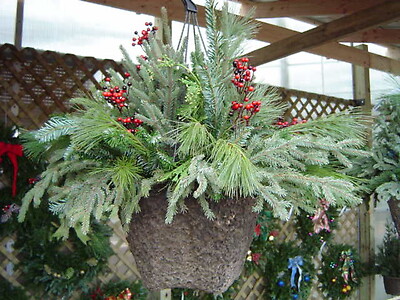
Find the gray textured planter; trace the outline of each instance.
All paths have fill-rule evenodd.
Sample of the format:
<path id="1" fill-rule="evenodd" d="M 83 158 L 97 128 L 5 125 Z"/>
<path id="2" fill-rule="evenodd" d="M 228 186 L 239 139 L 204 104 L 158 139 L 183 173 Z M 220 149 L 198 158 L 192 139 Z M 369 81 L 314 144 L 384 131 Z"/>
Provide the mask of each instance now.
<path id="1" fill-rule="evenodd" d="M 164 223 L 167 205 L 165 192 L 158 193 L 153 192 L 150 197 L 141 201 L 141 212 L 134 215 L 132 220 L 127 238 L 145 287 L 151 290 L 157 290 L 177 287 L 195 289 L 213 293 L 223 293 L 239 277 L 252 239 L 257 215 L 251 211 L 254 203 L 252 199 L 221 199 L 218 204 L 212 202 L 211 207 L 216 216 L 215 220 L 211 221 L 206 218 L 197 201 L 192 198 L 186 199 L 185 203 L 188 208 L 188 212 L 176 215 L 172 224 L 168 225 Z"/>

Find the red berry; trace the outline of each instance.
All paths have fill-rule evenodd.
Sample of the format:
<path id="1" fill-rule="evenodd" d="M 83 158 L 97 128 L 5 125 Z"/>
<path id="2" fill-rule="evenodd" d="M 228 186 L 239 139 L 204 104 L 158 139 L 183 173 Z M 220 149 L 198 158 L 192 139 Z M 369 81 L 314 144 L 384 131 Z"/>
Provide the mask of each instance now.
<path id="1" fill-rule="evenodd" d="M 249 115 L 245 115 L 244 117 L 243 115 L 243 119 L 247 120 L 251 118 L 250 117 Z"/>
<path id="2" fill-rule="evenodd" d="M 249 102 L 247 101 L 251 100 L 247 97 L 245 97 L 244 100 L 245 102 Z"/>
<path id="3" fill-rule="evenodd" d="M 117 121 L 121 122 L 123 120 L 122 117 L 118 117 Z"/>
<path id="4" fill-rule="evenodd" d="M 258 107 L 254 109 L 255 112 L 259 112 L 260 110 L 260 108 Z"/>
<path id="5" fill-rule="evenodd" d="M 129 72 L 125 72 L 124 74 L 124 78 L 125 77 L 127 78 L 131 76 Z"/>
<path id="6" fill-rule="evenodd" d="M 145 26 L 149 26 L 149 22 L 145 22 Z"/>
<path id="7" fill-rule="evenodd" d="M 256 67 L 252 67 L 253 72 L 257 71 L 256 70 Z"/>
<path id="8" fill-rule="evenodd" d="M 230 102 L 233 104 L 231 105 L 233 105 L 238 103 L 235 101 Z"/>
<path id="9" fill-rule="evenodd" d="M 108 77 L 107 76 L 104 80 L 108 82 L 112 81 L 110 80 L 112 79 Z"/>
<path id="10" fill-rule="evenodd" d="M 153 30 L 157 31 L 159 29 L 157 28 L 159 27 L 155 26 L 154 25 Z"/>
<path id="11" fill-rule="evenodd" d="M 235 75 L 235 79 L 240 79 L 240 75 Z"/>
<path id="12" fill-rule="evenodd" d="M 239 106 L 238 104 L 234 104 L 233 106 L 232 104 L 232 109 L 235 110 L 236 110 L 240 107 Z"/>
<path id="13" fill-rule="evenodd" d="M 246 76 L 250 76 L 251 74 L 252 73 L 248 70 L 245 72 Z"/>
<path id="14" fill-rule="evenodd" d="M 242 87 L 243 89 L 244 85 L 243 83 L 239 83 L 238 85 L 241 89 Z"/>
<path id="15" fill-rule="evenodd" d="M 254 87 L 253 86 L 249 86 L 248 89 L 249 92 L 254 91 Z"/>
<path id="16" fill-rule="evenodd" d="M 240 109 L 241 108 L 243 107 L 243 104 L 241 103 L 238 104 Z"/>

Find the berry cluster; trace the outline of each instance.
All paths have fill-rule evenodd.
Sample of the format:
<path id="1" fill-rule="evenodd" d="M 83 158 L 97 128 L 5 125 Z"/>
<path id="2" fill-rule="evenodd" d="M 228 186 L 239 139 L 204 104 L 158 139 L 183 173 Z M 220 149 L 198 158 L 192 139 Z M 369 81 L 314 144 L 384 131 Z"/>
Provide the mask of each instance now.
<path id="1" fill-rule="evenodd" d="M 254 78 L 254 72 L 256 71 L 256 67 L 249 65 L 249 58 L 245 57 L 240 59 L 236 59 L 233 61 L 234 75 L 232 82 L 237 89 L 238 93 L 243 97 L 240 102 L 232 101 L 231 109 L 230 114 L 232 117 L 237 112 L 237 118 L 235 119 L 235 123 L 241 120 L 243 120 L 248 126 L 250 118 L 260 111 L 261 101 L 254 101 L 250 102 L 252 94 L 251 94 L 255 89 L 251 83 Z"/>
<path id="2" fill-rule="evenodd" d="M 138 31 L 134 31 L 135 37 L 132 38 L 132 46 L 141 45 L 142 45 L 144 41 L 148 41 L 149 37 L 150 32 L 151 33 L 154 35 L 158 29 L 158 27 L 157 26 L 153 26 L 152 22 L 146 22 L 145 25 L 147 28 L 141 31 L 140 35 Z"/>
<path id="3" fill-rule="evenodd" d="M 103 89 L 104 90 L 102 94 L 105 100 L 109 103 L 114 107 L 118 108 L 119 112 L 122 113 L 122 109 L 128 106 L 127 102 L 129 93 L 129 89 L 133 84 L 130 82 L 126 82 L 131 75 L 127 72 L 124 73 L 124 78 L 123 82 L 124 84 L 121 88 L 117 86 L 111 86 L 111 78 L 107 77 L 103 80 L 108 84 L 104 86 Z M 143 121 L 139 120 L 133 116 L 131 117 L 125 117 L 127 118 L 119 117 L 118 116 L 117 121 L 121 123 L 129 132 L 133 133 L 137 132 L 137 128 L 143 124 Z"/>
<path id="4" fill-rule="evenodd" d="M 124 127 L 126 127 L 129 132 L 133 133 L 137 132 L 137 127 L 141 126 L 143 123 L 144 122 L 134 117 L 130 117 L 124 118 L 120 117 L 116 120 L 121 123 L 122 123 Z M 132 127 L 134 128 L 131 128 Z"/>
<path id="5" fill-rule="evenodd" d="M 111 79 L 112 78 L 108 77 L 104 79 L 104 81 L 109 84 L 103 87 L 103 95 L 105 100 L 109 103 L 115 107 L 117 107 L 120 111 L 121 113 L 122 108 L 127 107 L 127 103 L 125 102 L 129 99 L 127 97 L 129 92 L 128 88 L 132 85 L 128 81 L 127 85 L 122 86 L 121 88 L 117 86 L 112 87 L 110 84 Z M 126 72 L 124 75 L 124 81 L 131 76 L 130 75 L 130 74 Z"/>
<path id="6" fill-rule="evenodd" d="M 302 124 L 307 122 L 307 120 L 300 120 L 297 118 L 293 118 L 291 122 L 281 120 L 276 123 L 277 126 L 279 126 L 279 128 L 283 128 L 299 124 Z"/>

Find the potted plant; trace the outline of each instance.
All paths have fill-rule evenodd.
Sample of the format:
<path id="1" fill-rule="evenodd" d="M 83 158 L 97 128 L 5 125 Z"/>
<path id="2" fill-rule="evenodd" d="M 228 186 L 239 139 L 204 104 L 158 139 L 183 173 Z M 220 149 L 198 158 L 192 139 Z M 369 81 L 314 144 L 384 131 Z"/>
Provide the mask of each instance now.
<path id="1" fill-rule="evenodd" d="M 135 32 L 134 44 L 143 48 L 145 55 L 138 58 L 139 64 L 134 64 L 125 50 L 124 66 L 127 70 L 123 77 L 112 71 L 110 78 L 105 78 L 103 90 L 93 90 L 93 97 L 70 100 L 78 106 L 74 113 L 53 117 L 40 129 L 25 135 L 25 149 L 30 156 L 47 155 L 50 164 L 41 176 L 41 180 L 25 196 L 19 217 L 22 222 L 29 204 L 38 205 L 45 192 L 49 195 L 50 209 L 60 217 L 61 224 L 56 236 L 65 237 L 71 227 L 83 235 L 88 232 L 91 220 L 119 216 L 128 230 L 127 237 L 145 286 L 151 289 L 182 287 L 217 293 L 224 292 L 240 274 L 252 236 L 257 213 L 267 204 L 276 216 L 287 218 L 291 211 L 296 212 L 301 208 L 312 213 L 319 205 L 319 199 L 323 198 L 333 206 L 352 206 L 362 202 L 355 192 L 356 186 L 341 173 L 343 168 L 351 166 L 351 158 L 366 153 L 359 149 L 363 144 L 364 127 L 358 114 L 339 114 L 307 122 L 295 119 L 278 121 L 284 110 L 271 89 L 254 83 L 256 69 L 246 57 L 242 57 L 242 45 L 254 35 L 256 27 L 249 19 L 230 14 L 226 7 L 218 14 L 214 2 L 208 1 L 206 14 L 208 48 L 204 52 L 197 42 L 189 64 L 185 63 L 185 47 L 176 51 L 171 45 L 171 38 L 165 30 L 166 45 L 158 41 L 152 35 L 158 29 L 148 22 L 144 31 Z"/>
<path id="2" fill-rule="evenodd" d="M 378 248 L 378 252 L 376 256 L 377 273 L 383 275 L 385 290 L 387 294 L 396 295 L 400 295 L 400 241 L 399 236 L 394 227 L 387 225 L 386 232 L 382 245 Z"/>
<path id="3" fill-rule="evenodd" d="M 370 191 L 374 192 L 377 200 L 387 202 L 389 207 L 394 225 L 398 233 L 400 232 L 400 150 L 399 146 L 400 140 L 400 127 L 397 125 L 400 124 L 400 84 L 394 80 L 396 87 L 392 92 L 382 96 L 377 104 L 374 108 L 376 115 L 373 130 L 372 148 L 371 149 L 372 155 L 367 157 L 361 158 L 357 161 L 352 171 L 361 177 L 365 177 L 369 179 L 368 187 Z"/>

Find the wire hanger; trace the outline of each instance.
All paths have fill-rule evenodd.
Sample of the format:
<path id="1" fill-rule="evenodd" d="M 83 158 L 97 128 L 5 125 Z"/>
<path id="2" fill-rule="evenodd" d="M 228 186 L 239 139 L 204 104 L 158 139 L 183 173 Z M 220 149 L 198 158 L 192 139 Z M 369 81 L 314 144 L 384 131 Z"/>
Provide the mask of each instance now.
<path id="1" fill-rule="evenodd" d="M 183 3 L 185 8 L 185 19 L 181 34 L 179 40 L 177 49 L 179 50 L 183 45 L 181 44 L 186 28 L 186 38 L 189 42 L 190 30 L 191 25 L 193 29 L 193 37 L 196 38 L 196 34 L 200 37 L 200 39 L 205 52 L 206 49 L 205 44 L 202 36 L 198 22 L 197 14 L 198 10 L 196 5 L 190 0 L 182 0 Z M 185 61 L 187 61 L 188 46 L 186 44 L 185 55 Z M 196 33 L 196 28 L 197 30 L 197 34 Z"/>

